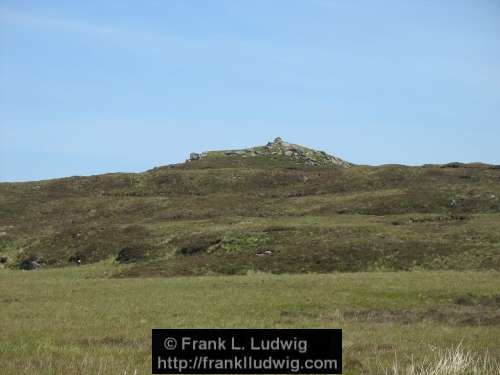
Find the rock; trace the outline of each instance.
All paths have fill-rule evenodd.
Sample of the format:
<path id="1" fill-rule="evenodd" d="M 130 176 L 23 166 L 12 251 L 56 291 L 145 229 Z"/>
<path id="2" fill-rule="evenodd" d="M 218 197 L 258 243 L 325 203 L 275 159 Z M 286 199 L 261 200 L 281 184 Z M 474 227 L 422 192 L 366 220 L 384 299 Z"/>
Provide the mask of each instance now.
<path id="1" fill-rule="evenodd" d="M 192 161 L 196 161 L 201 159 L 201 154 L 197 153 L 191 153 L 190 155 L 190 159 L 188 160 Z"/>
<path id="2" fill-rule="evenodd" d="M 270 250 L 264 250 L 266 251 L 256 253 L 256 256 L 261 257 L 265 256 L 269 256 L 273 254 L 274 253 Z"/>
<path id="3" fill-rule="evenodd" d="M 313 159 L 309 157 L 305 157 L 304 159 L 306 164 L 309 165 L 313 166 L 317 164 L 316 160 Z"/>
<path id="4" fill-rule="evenodd" d="M 190 161 L 197 160 L 200 158 L 209 157 L 212 155 L 220 157 L 221 153 L 224 155 L 234 155 L 243 157 L 264 156 L 284 156 L 291 159 L 295 162 L 313 166 L 324 165 L 324 166 L 331 165 L 349 168 L 352 164 L 334 156 L 330 155 L 323 151 L 319 151 L 295 144 L 285 142 L 281 137 L 277 137 L 271 142 L 262 147 L 257 147 L 240 150 L 226 150 L 203 153 L 200 156 L 192 154 Z"/>
<path id="5" fill-rule="evenodd" d="M 4 264 L 8 262 L 8 257 L 6 256 L 0 256 L 0 264 Z"/>
<path id="6" fill-rule="evenodd" d="M 25 259 L 19 263 L 19 268 L 23 270 L 33 270 L 37 269 L 41 267 L 41 264 L 36 260 L 29 259 Z"/>

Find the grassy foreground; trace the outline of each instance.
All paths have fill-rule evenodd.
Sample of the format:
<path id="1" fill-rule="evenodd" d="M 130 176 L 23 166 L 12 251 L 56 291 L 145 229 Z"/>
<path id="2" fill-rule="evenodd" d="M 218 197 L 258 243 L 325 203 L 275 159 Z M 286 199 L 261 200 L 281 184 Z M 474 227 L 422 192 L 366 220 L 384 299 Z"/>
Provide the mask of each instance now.
<path id="1" fill-rule="evenodd" d="M 433 271 L 283 275 L 252 273 L 242 276 L 112 279 L 107 276 L 115 271 L 105 262 L 94 265 L 27 272 L 0 269 L 0 365 L 2 374 L 150 374 L 150 342 L 151 328 L 328 328 L 342 328 L 344 332 L 344 374 L 411 374 L 411 365 L 439 363 L 439 353 L 458 348 L 487 366 L 480 373 L 498 373 L 499 368 L 494 359 L 500 356 L 500 273 L 492 271 L 471 272 Z"/>

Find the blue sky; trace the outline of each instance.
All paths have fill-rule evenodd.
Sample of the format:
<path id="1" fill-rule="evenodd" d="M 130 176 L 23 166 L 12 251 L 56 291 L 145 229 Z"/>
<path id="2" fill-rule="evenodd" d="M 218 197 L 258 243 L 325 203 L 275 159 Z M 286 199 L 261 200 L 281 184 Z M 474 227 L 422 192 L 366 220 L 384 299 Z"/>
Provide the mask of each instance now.
<path id="1" fill-rule="evenodd" d="M 496 0 L 379 1 L 375 0 L 188 0 L 46 1 L 0 0 L 0 181 L 18 181 L 122 171 L 142 171 L 160 165 L 183 161 L 189 152 L 260 145 L 279 136 L 291 142 L 321 149 L 353 162 L 367 164 L 402 163 L 410 165 L 454 161 L 500 163 L 500 3 Z"/>

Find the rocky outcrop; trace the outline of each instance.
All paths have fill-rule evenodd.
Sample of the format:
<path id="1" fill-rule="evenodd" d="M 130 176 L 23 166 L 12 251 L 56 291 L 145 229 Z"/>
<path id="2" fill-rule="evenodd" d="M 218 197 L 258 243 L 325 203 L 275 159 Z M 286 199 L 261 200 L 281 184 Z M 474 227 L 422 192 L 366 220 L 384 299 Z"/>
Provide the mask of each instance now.
<path id="1" fill-rule="evenodd" d="M 318 151 L 302 146 L 285 142 L 282 138 L 278 137 L 272 142 L 268 143 L 265 147 L 266 151 L 273 155 L 281 155 L 305 162 L 306 164 L 313 165 L 320 165 L 331 164 L 346 167 L 352 166 L 352 164 L 334 156 L 330 155 L 323 151 Z"/>
<path id="2" fill-rule="evenodd" d="M 195 161 L 201 159 L 201 155 L 198 153 L 191 153 L 190 156 L 189 160 L 191 161 Z"/>
<path id="3" fill-rule="evenodd" d="M 319 151 L 295 144 L 285 142 L 282 138 L 278 137 L 264 146 L 257 147 L 239 150 L 229 150 L 205 152 L 201 154 L 195 153 L 191 153 L 189 161 L 191 162 L 211 157 L 232 156 L 250 157 L 261 156 L 280 156 L 289 158 L 299 163 L 303 163 L 307 165 L 315 166 L 326 165 L 332 165 L 344 167 L 350 167 L 352 164 L 337 157 L 330 155 L 323 151 Z"/>

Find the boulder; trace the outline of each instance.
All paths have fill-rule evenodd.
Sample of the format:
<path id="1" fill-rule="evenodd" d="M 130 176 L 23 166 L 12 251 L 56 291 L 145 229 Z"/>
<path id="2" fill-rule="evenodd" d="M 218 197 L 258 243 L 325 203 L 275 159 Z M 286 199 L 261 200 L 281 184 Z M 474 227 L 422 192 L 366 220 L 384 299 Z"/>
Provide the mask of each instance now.
<path id="1" fill-rule="evenodd" d="M 28 259 L 24 259 L 26 260 L 22 260 L 19 264 L 19 268 L 23 270 L 33 270 L 37 269 L 41 267 L 41 264 L 36 260 Z"/>
<path id="2" fill-rule="evenodd" d="M 188 160 L 193 161 L 200 160 L 201 158 L 201 154 L 197 153 L 190 153 L 190 159 Z"/>

